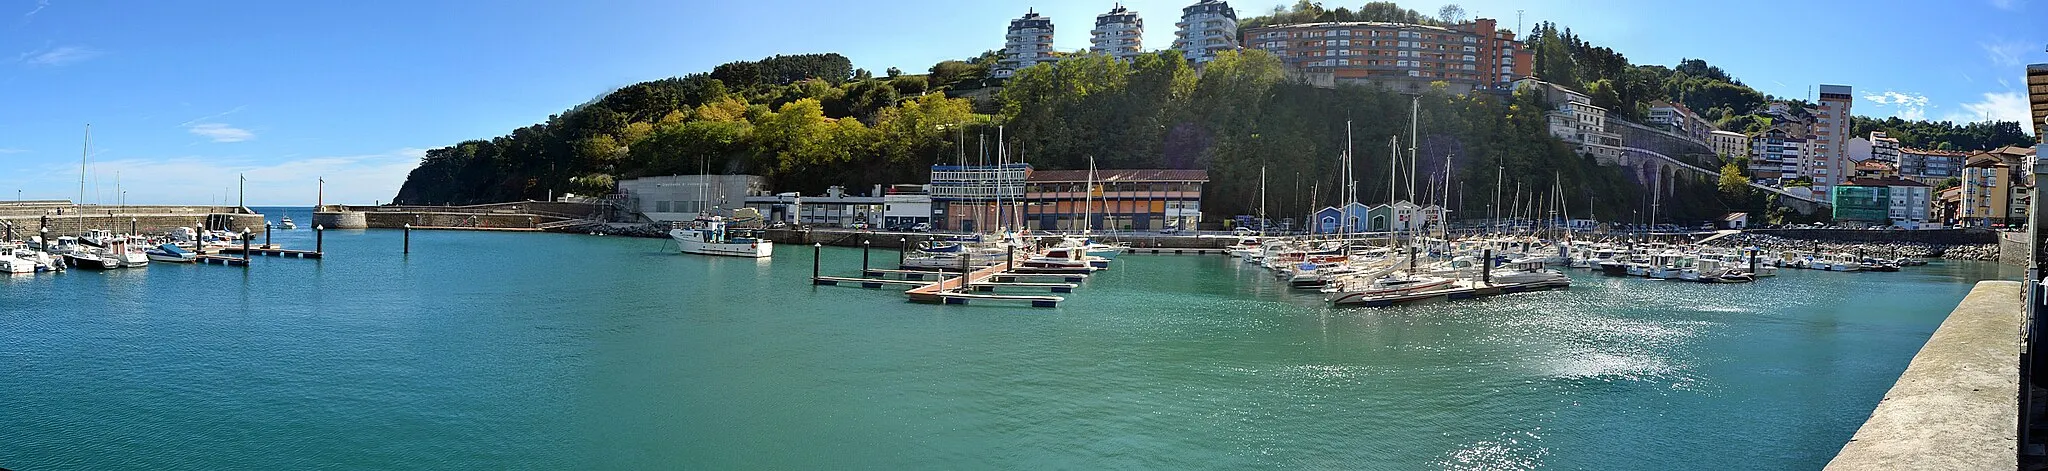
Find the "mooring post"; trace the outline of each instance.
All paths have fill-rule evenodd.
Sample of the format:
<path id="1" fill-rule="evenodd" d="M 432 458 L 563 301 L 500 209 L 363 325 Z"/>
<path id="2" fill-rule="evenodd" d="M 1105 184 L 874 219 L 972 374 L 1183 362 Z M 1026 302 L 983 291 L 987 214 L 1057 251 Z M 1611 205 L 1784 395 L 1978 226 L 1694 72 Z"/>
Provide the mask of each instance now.
<path id="1" fill-rule="evenodd" d="M 865 277 L 869 269 L 870 249 L 870 241 L 863 234 L 862 239 L 863 256 L 862 261 L 862 276 Z"/>
<path id="2" fill-rule="evenodd" d="M 315 229 L 316 233 L 316 248 L 315 253 L 320 253 L 324 254 L 324 225 L 316 225 Z"/>
<path id="3" fill-rule="evenodd" d="M 1761 249 L 1751 249 L 1748 251 L 1750 255 L 1749 260 L 1749 272 L 1754 276 L 1758 275 L 1759 255 Z"/>
<path id="4" fill-rule="evenodd" d="M 271 236 L 273 232 L 270 226 L 266 222 L 266 232 L 265 230 L 266 241 L 264 245 L 267 248 L 274 248 Z"/>
<path id="5" fill-rule="evenodd" d="M 131 230 L 128 234 L 135 235 L 139 235 L 138 228 L 138 219 L 131 217 Z"/>
<path id="6" fill-rule="evenodd" d="M 245 227 L 242 234 L 243 255 L 245 266 L 249 263 L 251 254 L 250 253 L 250 240 L 252 236 L 249 228 Z"/>
<path id="7" fill-rule="evenodd" d="M 820 275 L 822 244 L 820 243 L 814 243 L 813 272 L 813 279 L 814 281 L 818 279 Z"/>
<path id="8" fill-rule="evenodd" d="M 1483 251 L 1482 273 L 1481 273 L 1482 283 L 1490 285 L 1490 274 L 1493 263 L 1492 250 L 1488 249 Z"/>
<path id="9" fill-rule="evenodd" d="M 412 225 L 408 223 L 403 225 L 403 254 L 410 254 L 410 232 L 412 229 Z"/>
<path id="10" fill-rule="evenodd" d="M 898 268 L 900 269 L 906 260 L 907 242 L 907 236 L 899 239 L 899 257 Z"/>

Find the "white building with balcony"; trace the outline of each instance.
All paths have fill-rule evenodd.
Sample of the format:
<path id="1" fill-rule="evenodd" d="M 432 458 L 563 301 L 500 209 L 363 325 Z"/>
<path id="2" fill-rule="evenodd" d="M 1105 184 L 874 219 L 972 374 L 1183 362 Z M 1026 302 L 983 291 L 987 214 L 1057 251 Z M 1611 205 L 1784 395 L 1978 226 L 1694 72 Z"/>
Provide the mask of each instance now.
<path id="1" fill-rule="evenodd" d="M 1213 59 L 1218 52 L 1238 49 L 1237 26 L 1238 18 L 1234 10 L 1224 0 L 1203 0 L 1184 8 L 1181 21 L 1176 23 L 1177 31 L 1173 49 L 1180 51 L 1189 62 L 1200 64 Z"/>
<path id="2" fill-rule="evenodd" d="M 1002 56 L 992 75 L 997 78 L 1007 78 L 1013 75 L 1016 71 L 1042 63 L 1056 62 L 1053 45 L 1054 27 L 1051 19 L 1036 13 L 1035 10 L 1028 10 L 1026 15 L 1020 18 L 1011 20 L 1005 36 L 1005 45 Z"/>
<path id="3" fill-rule="evenodd" d="M 1111 11 L 1097 16 L 1095 26 L 1091 33 L 1091 51 L 1098 54 L 1104 54 L 1126 61 L 1131 61 L 1143 53 L 1142 45 L 1143 21 L 1137 13 L 1117 4 Z"/>

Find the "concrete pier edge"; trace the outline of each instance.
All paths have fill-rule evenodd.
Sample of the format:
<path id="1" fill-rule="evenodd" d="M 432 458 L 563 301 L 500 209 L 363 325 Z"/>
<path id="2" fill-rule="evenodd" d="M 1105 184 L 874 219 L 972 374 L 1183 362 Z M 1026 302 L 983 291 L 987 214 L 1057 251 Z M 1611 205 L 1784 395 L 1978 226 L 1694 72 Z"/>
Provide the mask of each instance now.
<path id="1" fill-rule="evenodd" d="M 1933 334 L 1867 420 L 1824 469 L 1846 471 L 1924 469 L 1937 470 L 1990 469 L 2018 469 L 2019 364 L 2025 315 L 2022 284 L 2014 281 L 1985 281 L 1979 282 Z"/>

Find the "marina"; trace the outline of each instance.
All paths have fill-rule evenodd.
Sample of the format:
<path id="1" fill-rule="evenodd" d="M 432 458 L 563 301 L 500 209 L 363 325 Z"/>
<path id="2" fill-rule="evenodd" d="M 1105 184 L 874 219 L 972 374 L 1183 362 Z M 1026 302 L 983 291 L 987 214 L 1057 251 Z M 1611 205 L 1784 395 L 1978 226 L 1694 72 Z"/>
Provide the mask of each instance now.
<path id="1" fill-rule="evenodd" d="M 1759 283 L 1723 285 L 1612 278 L 1572 269 L 1570 290 L 1377 308 L 1332 307 L 1319 292 L 1294 289 L 1262 268 L 1226 256 L 1124 254 L 1052 308 L 972 300 L 965 306 L 911 304 L 901 293 L 803 285 L 815 262 L 822 273 L 862 274 L 859 248 L 783 249 L 772 259 L 680 255 L 659 239 L 475 231 L 415 233 L 407 255 L 398 230 L 327 231 L 325 260 L 253 258 L 247 271 L 155 263 L 147 269 L 0 278 L 0 304 L 22 308 L 0 317 L 0 356 L 7 368 L 0 439 L 20 445 L 0 452 L 9 469 L 153 467 L 653 467 L 684 461 L 711 467 L 912 467 L 937 457 L 968 468 L 1313 467 L 1654 468 L 1676 461 L 1708 468 L 1813 468 L 1828 462 L 1973 280 L 2018 277 L 2017 270 L 1985 262 L 1940 261 L 1887 274 L 1787 270 Z M 79 441 L 74 437 L 184 435 L 185 441 Z M 311 247 L 312 230 L 274 234 L 279 246 Z M 872 278 L 940 275 L 873 266 Z M 183 302 L 141 305 L 166 290 L 187 294 Z M 1656 449 L 1615 445 L 1615 432 Z M 792 452 L 749 453 L 765 442 Z M 364 439 L 394 444 L 365 454 Z M 1138 406 L 1152 414 L 1107 413 Z M 474 257 L 478 250 L 521 257 Z M 289 430 L 291 444 L 267 438 Z"/>

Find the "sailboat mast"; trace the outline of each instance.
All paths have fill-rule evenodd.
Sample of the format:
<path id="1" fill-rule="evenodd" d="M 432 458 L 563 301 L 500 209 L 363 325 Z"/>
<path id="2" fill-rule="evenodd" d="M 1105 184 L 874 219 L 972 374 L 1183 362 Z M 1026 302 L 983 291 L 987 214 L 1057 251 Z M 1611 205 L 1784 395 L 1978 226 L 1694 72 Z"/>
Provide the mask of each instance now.
<path id="1" fill-rule="evenodd" d="M 1089 172 L 1087 177 L 1088 181 L 1084 190 L 1084 219 L 1082 222 L 1083 234 L 1090 234 L 1092 231 L 1092 221 L 1093 203 L 1092 198 L 1095 188 L 1096 165 L 1092 154 L 1089 158 Z"/>
<path id="2" fill-rule="evenodd" d="M 1259 225 L 1259 235 L 1264 237 L 1266 229 L 1266 184 L 1267 170 L 1266 166 L 1262 164 L 1261 168 L 1260 187 Z M 1091 158 L 1091 170 L 1093 164 Z"/>
<path id="3" fill-rule="evenodd" d="M 1398 141 L 1398 135 L 1395 135 L 1390 138 L 1390 153 L 1389 194 L 1388 203 L 1390 207 L 1395 202 L 1397 189 L 1399 180 L 1398 175 L 1398 169 L 1400 160 Z"/>
<path id="4" fill-rule="evenodd" d="M 1498 230 L 1498 226 L 1500 222 L 1503 208 L 1501 206 L 1501 191 L 1504 184 L 1504 166 L 1497 166 L 1496 184 L 1496 188 L 1491 209 L 1493 219 L 1488 232 L 1492 233 Z"/>
<path id="5" fill-rule="evenodd" d="M 74 214 L 78 216 L 78 234 L 83 235 L 85 231 L 84 226 L 85 226 L 82 208 L 82 203 L 85 197 L 85 180 L 87 172 L 90 146 L 90 124 L 85 125 L 85 135 L 81 153 L 81 167 L 79 183 L 79 196 L 78 200 L 74 202 Z"/>
<path id="6" fill-rule="evenodd" d="M 1419 154 L 1417 148 L 1419 141 L 1419 96 L 1411 98 L 1411 136 L 1409 149 L 1410 167 L 1409 192 L 1408 196 L 1411 202 L 1416 202 L 1416 175 L 1419 169 Z"/>

